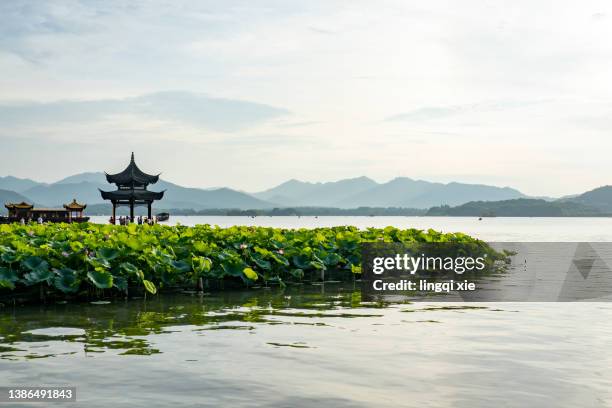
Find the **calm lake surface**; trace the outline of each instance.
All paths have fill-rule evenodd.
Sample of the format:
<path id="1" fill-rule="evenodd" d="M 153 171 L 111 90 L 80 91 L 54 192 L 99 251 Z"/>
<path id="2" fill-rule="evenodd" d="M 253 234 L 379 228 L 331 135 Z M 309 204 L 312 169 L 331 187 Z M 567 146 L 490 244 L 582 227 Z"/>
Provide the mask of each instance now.
<path id="1" fill-rule="evenodd" d="M 484 218 L 480 221 L 474 217 L 381 217 L 323 216 L 318 217 L 306 216 L 299 217 L 293 216 L 237 217 L 229 216 L 171 216 L 170 220 L 164 224 L 173 225 L 179 223 L 183 225 L 209 224 L 224 227 L 236 225 L 261 226 L 289 228 L 308 228 L 352 225 L 361 228 L 394 226 L 400 228 L 434 229 L 444 232 L 463 232 L 487 241 L 526 242 L 543 242 L 612 241 L 612 218 L 595 217 L 591 218 L 543 218 L 509 217 Z M 108 223 L 108 216 L 93 216 L 91 220 L 97 223 Z"/>
<path id="2" fill-rule="evenodd" d="M 90 407 L 127 406 L 146 407 L 247 406 L 394 407 L 398 406 L 457 407 L 612 407 L 612 303 L 426 303 L 374 304 L 361 301 L 358 285 L 328 283 L 324 285 L 311 285 L 194 295 L 171 295 L 102 304 L 58 304 L 43 306 L 0 307 L 0 386 L 76 385 L 78 402 L 69 406 Z M 171 217 L 172 221 L 187 225 L 205 223 L 221 225 L 265 225 L 281 227 L 308 227 L 338 225 L 412 227 L 465 232 L 489 241 L 612 241 L 612 219 L 603 218 L 485 218 L 371 217 Z"/>

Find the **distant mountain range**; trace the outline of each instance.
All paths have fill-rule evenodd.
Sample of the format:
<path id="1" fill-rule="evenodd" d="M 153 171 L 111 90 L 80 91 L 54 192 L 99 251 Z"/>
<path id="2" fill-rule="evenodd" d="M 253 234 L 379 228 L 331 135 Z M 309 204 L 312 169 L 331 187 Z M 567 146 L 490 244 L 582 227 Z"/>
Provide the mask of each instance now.
<path id="1" fill-rule="evenodd" d="M 214 209 L 264 210 L 293 207 L 355 209 L 360 207 L 379 208 L 417 209 L 414 214 L 428 212 L 432 215 L 468 215 L 472 216 L 491 215 L 505 216 L 518 215 L 531 216 L 552 215 L 591 215 L 612 214 L 612 186 L 604 186 L 582 194 L 547 200 L 528 197 L 514 188 L 452 182 L 446 184 L 400 177 L 385 183 L 379 183 L 367 177 L 359 177 L 332 182 L 316 183 L 305 182 L 293 179 L 267 190 L 252 194 L 227 188 L 202 189 L 185 187 L 163 180 L 149 187 L 154 191 L 167 190 L 164 199 L 156 205 L 156 209 L 172 209 L 198 212 Z M 91 172 L 73 175 L 54 183 L 42 183 L 28 179 L 22 179 L 10 176 L 0 178 L 0 202 L 28 201 L 40 206 L 59 206 L 74 199 L 86 203 L 93 213 L 107 213 L 110 206 L 101 199 L 98 189 L 109 190 L 115 187 L 107 183 L 103 173 Z"/>
<path id="2" fill-rule="evenodd" d="M 521 216 L 525 217 L 586 216 L 612 216 L 612 186 L 603 186 L 579 195 L 569 196 L 553 201 L 548 201 L 541 199 L 529 199 L 525 198 L 499 201 L 472 201 L 455 207 L 445 206 L 438 206 L 430 208 L 426 214 L 432 216 L 501 216 L 506 217 Z"/>
<path id="3" fill-rule="evenodd" d="M 0 189 L 0 205 L 11 202 L 12 203 L 18 203 L 23 201 L 27 201 L 32 202 L 28 198 L 14 191 L 7 190 L 3 189 Z M 1 208 L 4 210 L 4 207 Z"/>
<path id="4" fill-rule="evenodd" d="M 528 199 L 523 198 L 519 199 L 494 201 L 479 201 L 469 202 L 455 207 L 443 206 L 434 207 L 430 208 L 426 214 L 428 216 L 463 216 L 486 217 L 496 216 L 505 217 L 553 217 L 576 216 L 599 216 L 603 214 L 596 209 L 579 203 L 567 201 L 566 202 L 558 201 L 551 202 L 540 199 Z"/>
<path id="5" fill-rule="evenodd" d="M 29 179 L 24 179 L 18 178 L 11 176 L 4 177 L 0 177 L 0 189 L 8 190 L 20 193 L 25 191 L 33 187 L 43 184 Z"/>
<path id="6" fill-rule="evenodd" d="M 55 183 L 48 184 L 32 182 L 31 180 L 17 179 L 13 177 L 5 177 L 0 179 L 0 189 L 8 189 L 4 186 L 10 186 L 19 192 L 21 198 L 15 197 L 2 201 L 24 201 L 33 202 L 40 205 L 57 207 L 64 203 L 70 202 L 74 198 L 91 206 L 104 203 L 98 189 L 111 190 L 116 186 L 108 184 L 103 173 L 83 173 L 68 177 Z M 175 208 L 199 210 L 209 208 L 237 208 L 242 209 L 257 208 L 272 208 L 274 205 L 245 193 L 225 188 L 221 188 L 209 190 L 183 187 L 160 179 L 155 185 L 150 186 L 151 190 L 156 191 L 167 190 L 164 199 L 157 207 L 162 208 Z"/>
<path id="7" fill-rule="evenodd" d="M 444 204 L 453 206 L 472 201 L 484 200 L 488 201 L 501 200 L 526 197 L 520 191 L 507 187 L 499 187 L 475 184 L 453 183 L 444 184 L 412 179 L 405 177 L 399 177 L 385 183 L 378 183 L 366 177 L 362 177 L 325 183 L 311 183 L 291 180 L 271 189 L 254 194 L 255 197 L 284 206 L 310 206 L 348 208 L 365 207 L 395 207 L 424 209 L 434 206 Z"/>
<path id="8" fill-rule="evenodd" d="M 567 202 L 572 202 L 582 204 L 596 209 L 603 213 L 612 214 L 612 186 L 603 186 L 578 195 L 564 198 L 558 201 Z"/>

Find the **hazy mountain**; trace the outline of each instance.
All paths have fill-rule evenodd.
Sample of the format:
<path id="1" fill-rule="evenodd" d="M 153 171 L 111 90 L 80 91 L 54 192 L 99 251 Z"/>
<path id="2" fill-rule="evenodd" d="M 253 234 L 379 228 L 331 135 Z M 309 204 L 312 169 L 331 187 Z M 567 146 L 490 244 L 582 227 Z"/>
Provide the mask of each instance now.
<path id="1" fill-rule="evenodd" d="M 576 196 L 562 199 L 561 201 L 570 202 L 575 202 L 593 207 L 605 213 L 612 213 L 612 186 L 607 185 L 597 188 Z"/>
<path id="2" fill-rule="evenodd" d="M 268 190 L 253 194 L 254 196 L 267 201 L 286 206 L 336 206 L 338 202 L 342 201 L 348 197 L 368 190 L 377 186 L 376 182 L 366 177 L 357 177 L 359 178 L 346 179 L 334 182 L 316 183 L 303 182 L 293 179 Z"/>
<path id="3" fill-rule="evenodd" d="M 472 201 L 496 201 L 514 199 L 525 197 L 522 193 L 517 190 L 507 187 L 497 187 L 484 185 L 456 183 L 454 182 L 437 186 L 433 189 L 410 200 L 410 206 L 418 208 L 428 208 L 432 206 L 443 204 L 452 205 L 457 205 Z"/>
<path id="4" fill-rule="evenodd" d="M 597 209 L 580 203 L 567 201 L 557 201 L 551 202 L 541 199 L 528 199 L 523 198 L 519 199 L 496 201 L 479 201 L 469 202 L 455 207 L 443 206 L 430 208 L 426 215 L 431 216 L 466 216 L 483 217 L 490 216 L 513 217 L 552 217 L 575 216 L 597 216 L 602 214 Z"/>
<path id="5" fill-rule="evenodd" d="M 32 201 L 27 197 L 23 195 L 16 192 L 2 189 L 0 189 L 0 213 L 5 214 L 8 212 L 4 205 L 6 203 L 14 203 L 27 202 L 31 203 Z"/>
<path id="6" fill-rule="evenodd" d="M 221 188 L 210 190 L 183 187 L 163 180 L 161 180 L 153 186 L 156 191 L 166 190 L 164 197 L 163 204 L 165 208 L 191 208 L 195 209 L 214 208 L 227 208 L 250 209 L 268 208 L 273 207 L 273 204 L 259 199 L 248 194 L 227 188 Z"/>
<path id="7" fill-rule="evenodd" d="M 387 206 L 417 208 L 427 208 L 439 205 L 457 205 L 472 201 L 491 201 L 526 197 L 520 192 L 512 188 L 460 183 L 436 183 L 420 180 L 415 180 L 401 176 L 383 184 L 379 184 L 375 187 L 344 199 L 335 204 L 341 207 L 373 206 L 371 207 Z"/>
<path id="8" fill-rule="evenodd" d="M 43 184 L 29 179 L 24 179 L 18 178 L 11 176 L 7 176 L 5 177 L 0 177 L 0 189 L 13 191 L 20 193 L 38 185 Z"/>
<path id="9" fill-rule="evenodd" d="M 159 204 L 166 208 L 181 208 L 198 210 L 212 208 L 260 209 L 275 207 L 336 207 L 341 208 L 378 207 L 426 208 L 445 204 L 453 206 L 472 201 L 494 201 L 525 197 L 518 191 L 507 187 L 503 188 L 483 185 L 458 183 L 436 183 L 402 177 L 380 184 L 366 177 L 360 177 L 332 182 L 314 183 L 290 180 L 266 191 L 254 194 L 250 194 L 226 188 L 206 189 L 184 187 L 162 180 L 149 188 L 153 191 L 167 190 L 163 202 Z M 57 206 L 75 199 L 93 205 L 103 202 L 97 189 L 109 190 L 115 187 L 106 182 L 104 174 L 100 172 L 89 172 L 70 176 L 52 184 L 45 184 L 29 181 L 33 185 L 22 191 L 23 195 L 38 203 L 49 206 Z M 22 186 L 26 185 L 22 179 Z"/>
<path id="10" fill-rule="evenodd" d="M 48 185 L 38 185 L 23 192 L 25 195 L 36 202 L 49 206 L 56 207 L 69 202 L 75 199 L 79 202 L 84 203 L 92 203 L 103 202 L 100 195 L 98 188 L 107 188 L 109 184 L 95 183 L 84 181 L 77 183 L 56 183 Z"/>
<path id="11" fill-rule="evenodd" d="M 277 186 L 259 193 L 254 193 L 253 196 L 266 200 L 270 200 L 272 197 L 292 199 L 291 197 L 302 197 L 308 194 L 316 188 L 317 184 L 313 183 L 299 181 L 295 179 L 291 179 Z"/>
<path id="12" fill-rule="evenodd" d="M 360 206 L 379 207 L 406 207 L 417 208 L 413 205 L 409 204 L 415 198 L 430 191 L 434 185 L 438 185 L 438 183 L 434 183 L 402 177 L 398 177 L 384 184 L 378 184 L 372 188 L 344 198 L 336 203 L 340 207 L 356 207 Z"/>
<path id="13" fill-rule="evenodd" d="M 429 209 L 428 215 L 471 216 L 590 216 L 612 214 L 612 186 L 603 186 L 584 193 L 555 200 L 527 198 L 519 191 L 511 188 L 453 182 L 448 184 L 398 177 L 386 183 L 378 183 L 366 177 L 360 177 L 332 182 L 310 183 L 293 179 L 268 190 L 252 194 L 225 188 L 202 189 L 184 187 L 161 179 L 157 184 L 149 186 L 152 191 L 166 191 L 163 201 L 155 204 L 155 209 L 173 209 L 177 212 L 191 210 L 195 212 L 214 209 L 269 210 L 275 207 L 311 207 L 312 212 L 324 214 L 326 209 L 313 210 L 314 207 L 336 207 L 335 213 L 362 207 L 361 213 L 373 214 L 392 207 L 397 211 L 408 209 Z M 116 186 L 107 183 L 104 174 L 100 172 L 88 172 L 67 177 L 55 183 L 49 184 L 9 176 L 0 178 L 0 203 L 26 201 L 41 206 L 59 207 L 73 199 L 88 204 L 88 208 L 96 213 L 109 212 L 110 204 L 102 200 L 98 189 L 111 190 Z M 0 210 L 7 213 L 3 205 Z"/>
<path id="14" fill-rule="evenodd" d="M 183 187 L 160 179 L 159 183 L 149 186 L 150 191 L 156 191 L 167 190 L 162 203 L 156 203 L 155 206 L 167 208 L 191 208 L 195 209 L 214 208 L 229 208 L 250 209 L 269 208 L 274 205 L 244 193 L 226 188 L 207 190 Z M 24 195 L 37 202 L 49 206 L 59 206 L 74 199 L 92 205 L 105 202 L 101 197 L 98 189 L 107 190 L 113 190 L 115 186 L 107 183 L 103 173 L 83 173 L 68 177 L 56 183 L 48 185 L 37 185 L 25 191 Z"/>
<path id="15" fill-rule="evenodd" d="M 107 184 L 107 182 L 104 173 L 100 172 L 85 172 L 81 173 L 67 177 L 53 184 L 71 184 L 84 182 L 88 182 L 102 184 Z"/>

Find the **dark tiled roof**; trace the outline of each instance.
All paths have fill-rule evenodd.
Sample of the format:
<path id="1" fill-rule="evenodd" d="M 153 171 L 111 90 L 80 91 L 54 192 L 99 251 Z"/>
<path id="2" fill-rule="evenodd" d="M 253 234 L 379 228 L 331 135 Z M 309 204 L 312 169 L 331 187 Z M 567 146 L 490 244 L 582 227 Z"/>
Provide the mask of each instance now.
<path id="1" fill-rule="evenodd" d="M 134 153 L 132 153 L 130 162 L 126 169 L 119 173 L 115 174 L 106 174 L 106 178 L 109 183 L 114 183 L 118 185 L 129 186 L 133 185 L 140 186 L 144 186 L 156 183 L 159 179 L 159 175 L 150 175 L 140 170 L 136 164 L 134 158 Z"/>
<path id="2" fill-rule="evenodd" d="M 142 200 L 146 201 L 153 200 L 161 200 L 164 194 L 164 191 L 160 192 L 156 192 L 144 190 L 139 190 L 130 189 L 130 190 L 100 191 L 103 199 L 108 200 Z"/>

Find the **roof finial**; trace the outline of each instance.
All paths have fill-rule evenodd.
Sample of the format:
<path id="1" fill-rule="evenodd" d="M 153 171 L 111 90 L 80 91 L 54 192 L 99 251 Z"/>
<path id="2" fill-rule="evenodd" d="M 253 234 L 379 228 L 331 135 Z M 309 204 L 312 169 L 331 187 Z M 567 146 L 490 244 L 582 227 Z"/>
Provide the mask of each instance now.
<path id="1" fill-rule="evenodd" d="M 131 161 L 132 163 L 135 162 L 134 156 L 134 152 L 132 152 L 131 155 Z"/>

